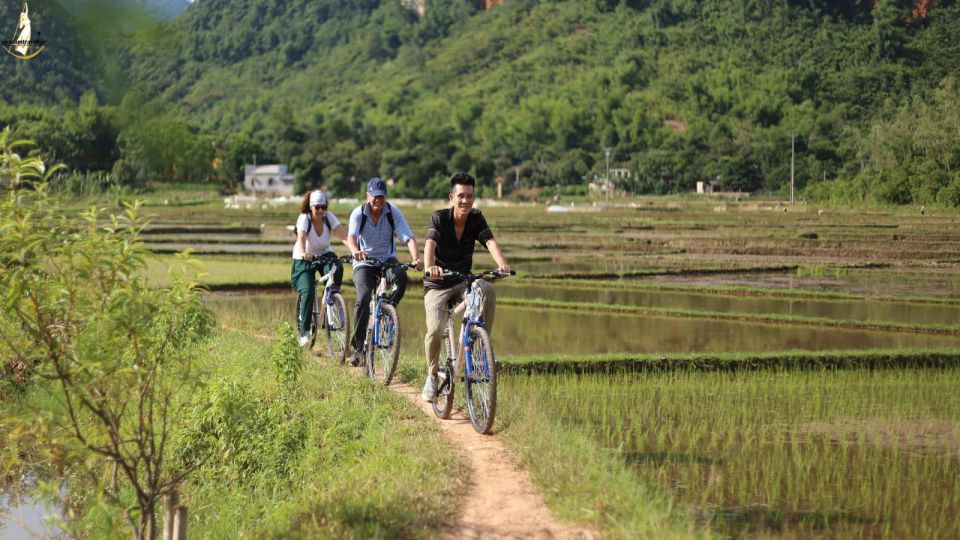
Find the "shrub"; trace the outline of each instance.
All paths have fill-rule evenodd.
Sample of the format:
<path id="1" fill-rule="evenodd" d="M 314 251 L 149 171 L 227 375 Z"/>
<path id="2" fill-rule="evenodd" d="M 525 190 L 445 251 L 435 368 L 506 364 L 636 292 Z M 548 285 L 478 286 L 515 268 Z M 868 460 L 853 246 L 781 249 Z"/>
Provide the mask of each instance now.
<path id="1" fill-rule="evenodd" d="M 292 325 L 285 321 L 278 328 L 278 337 L 274 344 L 271 355 L 271 361 L 277 380 L 281 386 L 289 390 L 297 386 L 304 362 L 302 349 L 298 345 L 297 337 Z"/>

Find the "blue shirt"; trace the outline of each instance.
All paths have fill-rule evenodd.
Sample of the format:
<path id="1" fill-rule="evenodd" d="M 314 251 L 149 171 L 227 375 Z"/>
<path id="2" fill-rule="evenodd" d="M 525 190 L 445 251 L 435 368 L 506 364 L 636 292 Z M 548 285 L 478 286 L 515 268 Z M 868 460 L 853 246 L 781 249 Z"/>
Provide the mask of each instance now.
<path id="1" fill-rule="evenodd" d="M 356 237 L 359 249 L 367 252 L 368 256 L 383 261 L 397 257 L 396 245 L 393 241 L 394 234 L 404 245 L 414 236 L 400 209 L 388 202 L 381 214 L 378 224 L 374 222 L 366 203 L 354 209 L 349 218 L 348 234 Z M 387 215 L 387 211 L 392 212 L 396 230 L 392 231 Z M 358 235 L 361 221 L 361 214 L 365 214 L 367 218 L 362 233 Z M 354 260 L 352 265 L 355 267 L 366 263 Z"/>

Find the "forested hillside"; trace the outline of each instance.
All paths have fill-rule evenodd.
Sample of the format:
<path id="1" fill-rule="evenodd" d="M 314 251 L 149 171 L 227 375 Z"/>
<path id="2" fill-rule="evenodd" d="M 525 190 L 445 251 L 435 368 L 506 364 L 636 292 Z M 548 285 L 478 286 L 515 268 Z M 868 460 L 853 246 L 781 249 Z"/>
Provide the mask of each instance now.
<path id="1" fill-rule="evenodd" d="M 442 193 L 442 179 L 455 169 L 473 170 L 488 186 L 498 174 L 512 179 L 518 169 L 523 187 L 564 185 L 575 191 L 605 170 L 605 149 L 610 149 L 610 166 L 633 172 L 622 188 L 642 194 L 687 191 L 699 180 L 719 181 L 725 188 L 783 192 L 788 184 L 791 138 L 796 138 L 798 188 L 809 185 L 808 196 L 837 200 L 960 205 L 960 99 L 953 75 L 960 74 L 960 5 L 950 1 L 851 0 L 847 1 L 598 0 L 568 1 L 510 0 L 487 12 L 469 1 L 430 2 L 422 19 L 395 0 L 201 0 L 169 24 L 138 31 L 121 63 L 126 97 L 110 96 L 118 88 L 97 88 L 97 99 L 84 105 L 102 115 L 118 178 L 125 182 L 212 175 L 237 180 L 242 162 L 277 160 L 290 163 L 308 185 L 327 185 L 340 193 L 358 190 L 351 179 L 379 175 L 398 179 L 397 193 L 416 196 Z M 69 164 L 90 169 L 80 156 Z M 216 157 L 222 165 L 217 172 L 208 170 Z M 8 110 L 0 121 L 17 123 Z"/>

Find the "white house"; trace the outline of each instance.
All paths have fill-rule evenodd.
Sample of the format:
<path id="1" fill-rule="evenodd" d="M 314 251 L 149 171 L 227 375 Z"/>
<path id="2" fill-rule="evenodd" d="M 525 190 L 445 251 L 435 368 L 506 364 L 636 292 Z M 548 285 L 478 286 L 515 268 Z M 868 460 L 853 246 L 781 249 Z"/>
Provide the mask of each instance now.
<path id="1" fill-rule="evenodd" d="M 253 193 L 264 193 L 272 195 L 293 195 L 295 175 L 288 172 L 287 164 L 270 164 L 266 165 L 245 165 L 244 187 L 245 191 Z"/>

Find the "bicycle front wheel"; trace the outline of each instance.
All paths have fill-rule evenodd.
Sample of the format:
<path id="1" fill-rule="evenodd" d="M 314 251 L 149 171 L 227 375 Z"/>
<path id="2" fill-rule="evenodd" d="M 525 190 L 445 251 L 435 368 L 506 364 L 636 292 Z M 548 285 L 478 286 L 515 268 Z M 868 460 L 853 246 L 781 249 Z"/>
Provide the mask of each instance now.
<path id="1" fill-rule="evenodd" d="M 325 314 L 326 338 L 327 348 L 328 352 L 334 359 L 338 359 L 341 364 L 346 362 L 348 348 L 347 345 L 347 340 L 350 333 L 350 323 L 349 314 L 345 300 L 340 293 L 336 293 L 331 296 L 332 303 L 325 306 L 326 310 Z"/>
<path id="2" fill-rule="evenodd" d="M 491 432 L 494 422 L 496 407 L 497 378 L 498 372 L 490 339 L 486 330 L 480 326 L 475 326 L 470 329 L 470 339 L 472 346 L 468 361 L 465 357 L 464 362 L 469 361 L 469 373 L 465 373 L 465 385 L 467 408 L 473 427 L 478 433 L 487 434 Z"/>
<path id="3" fill-rule="evenodd" d="M 435 400 L 431 405 L 436 416 L 442 419 L 449 419 L 453 407 L 455 382 L 455 370 L 448 370 L 456 361 L 456 350 L 454 346 L 453 329 L 453 325 L 449 319 L 442 340 L 440 365 L 442 371 L 447 371 L 446 376 L 446 381 L 440 384 L 437 389 L 438 393 Z"/>
<path id="4" fill-rule="evenodd" d="M 396 370 L 400 347 L 400 332 L 398 315 L 395 306 L 386 302 L 382 302 L 380 309 L 377 332 L 372 349 L 375 362 L 371 365 L 371 378 L 385 385 L 390 383 Z"/>
<path id="5" fill-rule="evenodd" d="M 313 308 L 308 315 L 310 318 L 307 331 L 309 336 L 309 341 L 306 346 L 307 350 L 311 350 L 315 344 L 319 317 L 318 316 L 317 302 L 315 300 Z M 299 335 L 301 326 L 300 317 L 301 299 L 299 294 L 298 294 L 295 311 L 296 328 L 295 332 Z"/>

